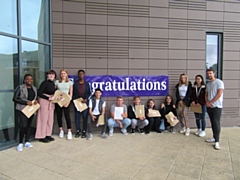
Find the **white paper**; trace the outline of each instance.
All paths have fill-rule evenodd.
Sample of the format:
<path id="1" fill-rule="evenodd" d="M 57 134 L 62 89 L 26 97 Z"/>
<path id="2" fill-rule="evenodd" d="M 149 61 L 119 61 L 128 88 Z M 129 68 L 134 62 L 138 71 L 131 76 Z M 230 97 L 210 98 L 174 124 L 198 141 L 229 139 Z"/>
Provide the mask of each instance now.
<path id="1" fill-rule="evenodd" d="M 117 120 L 123 120 L 122 113 L 123 115 L 123 107 L 115 107 L 114 115 L 114 119 Z"/>

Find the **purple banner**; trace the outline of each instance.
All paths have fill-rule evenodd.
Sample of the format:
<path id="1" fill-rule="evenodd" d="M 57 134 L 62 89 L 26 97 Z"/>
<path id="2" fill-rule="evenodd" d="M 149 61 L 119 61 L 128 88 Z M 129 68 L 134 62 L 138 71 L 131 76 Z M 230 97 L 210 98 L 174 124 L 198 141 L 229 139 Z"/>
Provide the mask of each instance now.
<path id="1" fill-rule="evenodd" d="M 126 96 L 133 96 L 137 95 L 142 96 L 165 96 L 168 94 L 168 90 L 169 80 L 168 76 L 123 76 L 103 75 L 98 75 L 94 76 L 85 76 L 85 80 L 90 83 L 92 90 L 99 88 L 103 91 L 103 96 L 108 97 L 115 97 L 119 95 Z M 70 79 L 75 82 L 78 78 L 77 76 L 69 76 Z"/>

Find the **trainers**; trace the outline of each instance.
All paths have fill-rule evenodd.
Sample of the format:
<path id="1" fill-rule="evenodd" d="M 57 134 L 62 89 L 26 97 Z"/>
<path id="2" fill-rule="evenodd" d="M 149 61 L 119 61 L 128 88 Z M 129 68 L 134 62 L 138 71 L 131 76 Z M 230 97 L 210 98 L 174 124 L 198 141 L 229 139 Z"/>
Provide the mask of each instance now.
<path id="1" fill-rule="evenodd" d="M 150 135 L 150 131 L 149 133 L 148 131 L 144 134 L 149 135 Z"/>
<path id="2" fill-rule="evenodd" d="M 169 131 L 174 134 L 175 132 L 173 127 L 171 127 Z"/>
<path id="3" fill-rule="evenodd" d="M 215 143 L 215 139 L 213 138 L 206 140 L 207 143 Z"/>
<path id="4" fill-rule="evenodd" d="M 81 138 L 86 138 L 86 132 L 84 131 L 83 130 Z"/>
<path id="5" fill-rule="evenodd" d="M 220 146 L 219 142 L 216 142 L 214 147 L 216 150 L 220 150 Z"/>
<path id="6" fill-rule="evenodd" d="M 79 138 L 81 135 L 80 131 L 77 131 L 75 135 L 75 138 Z"/>
<path id="7" fill-rule="evenodd" d="M 138 128 L 138 130 L 140 134 L 144 134 L 144 132 L 142 128 Z"/>
<path id="8" fill-rule="evenodd" d="M 128 134 L 126 129 L 121 129 L 121 131 L 124 135 L 128 135 Z"/>
<path id="9" fill-rule="evenodd" d="M 185 134 L 185 136 L 189 136 L 190 134 L 190 128 L 187 128 Z"/>
<path id="10" fill-rule="evenodd" d="M 195 135 L 199 135 L 201 133 L 201 129 L 198 129 L 195 133 Z"/>
<path id="11" fill-rule="evenodd" d="M 186 132 L 186 128 L 184 127 L 180 130 L 180 134 L 181 132 L 182 134 Z"/>
<path id="12" fill-rule="evenodd" d="M 101 136 L 103 139 L 107 139 L 109 137 L 105 134 L 107 133 L 102 133 Z"/>
<path id="13" fill-rule="evenodd" d="M 131 134 L 134 135 L 135 135 L 135 129 L 132 128 L 131 130 Z"/>
<path id="14" fill-rule="evenodd" d="M 113 136 L 113 130 L 109 130 L 109 136 Z"/>
<path id="15" fill-rule="evenodd" d="M 62 129 L 59 134 L 59 138 L 63 138 L 64 136 L 64 131 Z"/>
<path id="16" fill-rule="evenodd" d="M 72 132 L 68 132 L 67 137 L 68 140 L 71 140 L 72 138 Z"/>
<path id="17" fill-rule="evenodd" d="M 199 134 L 199 137 L 205 137 L 206 136 L 206 132 L 205 131 L 201 131 Z"/>
<path id="18" fill-rule="evenodd" d="M 93 135 L 91 134 L 93 133 L 88 133 L 87 140 L 92 140 Z"/>
<path id="19" fill-rule="evenodd" d="M 24 146 L 28 148 L 32 148 L 33 146 L 31 143 L 27 142 L 26 142 Z"/>
<path id="20" fill-rule="evenodd" d="M 17 147 L 17 151 L 22 151 L 23 149 L 23 144 L 21 142 Z"/>

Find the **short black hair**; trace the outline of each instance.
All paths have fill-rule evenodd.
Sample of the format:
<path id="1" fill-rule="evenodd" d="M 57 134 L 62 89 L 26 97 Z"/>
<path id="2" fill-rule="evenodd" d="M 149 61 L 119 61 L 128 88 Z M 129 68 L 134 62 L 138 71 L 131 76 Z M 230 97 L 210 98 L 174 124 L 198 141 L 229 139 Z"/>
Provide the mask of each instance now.
<path id="1" fill-rule="evenodd" d="M 96 87 L 95 92 L 98 91 L 102 92 L 103 91 L 99 88 L 97 88 Z"/>
<path id="2" fill-rule="evenodd" d="M 50 74 L 54 74 L 55 76 L 55 80 L 57 77 L 57 75 L 55 71 L 53 70 L 48 70 L 46 73 L 46 75 Z"/>
<path id="3" fill-rule="evenodd" d="M 29 76 L 34 77 L 30 74 L 25 74 L 23 79 L 25 80 L 27 76 L 28 77 Z"/>
<path id="4" fill-rule="evenodd" d="M 138 97 L 140 100 L 140 96 L 136 95 L 133 97 L 133 100 L 136 100 Z"/>
<path id="5" fill-rule="evenodd" d="M 81 71 L 82 72 L 85 74 L 85 71 L 81 69 L 82 70 L 78 70 L 78 75 Z"/>
<path id="6" fill-rule="evenodd" d="M 207 72 L 212 71 L 214 73 L 216 72 L 211 68 L 210 68 L 205 71 Z"/>

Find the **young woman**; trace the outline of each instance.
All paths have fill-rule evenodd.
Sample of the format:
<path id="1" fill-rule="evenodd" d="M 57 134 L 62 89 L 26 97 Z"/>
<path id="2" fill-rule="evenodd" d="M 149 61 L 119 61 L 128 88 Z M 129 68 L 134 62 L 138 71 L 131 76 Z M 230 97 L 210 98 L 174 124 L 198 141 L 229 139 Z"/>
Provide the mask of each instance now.
<path id="1" fill-rule="evenodd" d="M 50 101 L 55 100 L 53 96 L 56 90 L 54 81 L 56 77 L 56 73 L 54 70 L 50 70 L 46 72 L 47 76 L 47 80 L 43 81 L 40 86 L 38 92 L 40 107 L 38 111 L 36 129 L 35 139 L 39 139 L 40 142 L 47 143 L 51 141 L 54 141 L 55 139 L 51 137 L 53 124 L 54 118 L 54 113 L 55 105 Z"/>
<path id="2" fill-rule="evenodd" d="M 17 150 L 20 151 L 24 150 L 23 149 L 23 141 L 25 135 L 25 144 L 24 146 L 30 148 L 34 146 L 30 143 L 29 142 L 29 138 L 31 131 L 31 126 L 34 115 L 28 118 L 22 113 L 22 109 L 23 109 L 28 105 L 32 106 L 33 104 L 37 104 L 37 99 L 36 101 L 37 95 L 37 88 L 32 85 L 33 81 L 33 78 L 31 74 L 26 74 L 24 77 L 24 83 L 16 88 L 14 95 L 13 100 L 16 104 L 17 115 L 20 119 L 20 126 L 19 141 L 19 145 L 17 146 Z"/>
<path id="3" fill-rule="evenodd" d="M 165 115 L 169 113 L 170 112 L 172 112 L 175 116 L 175 118 L 177 118 L 177 114 L 176 107 L 175 107 L 173 99 L 171 95 L 167 95 L 165 98 L 165 99 L 164 103 L 161 104 L 160 113 L 161 113 L 161 117 L 164 118 L 165 128 L 166 130 L 168 126 L 169 128 L 170 126 L 170 131 L 171 133 L 175 133 L 174 128 L 175 127 L 173 127 L 168 123 L 166 117 L 165 119 Z"/>
<path id="4" fill-rule="evenodd" d="M 68 132 L 67 137 L 68 140 L 72 139 L 71 125 L 70 112 L 70 102 L 62 107 L 60 107 L 56 102 L 55 109 L 56 107 L 58 126 L 59 124 L 59 131 L 60 129 L 59 137 L 62 138 L 64 137 L 64 132 L 62 126 L 62 111 L 64 112 L 65 120 L 66 118 Z M 71 99 L 72 97 L 73 88 L 73 84 L 68 78 L 68 72 L 64 69 L 60 71 L 60 76 L 59 80 L 56 80 L 55 84 L 57 89 L 61 91 L 62 93 L 66 93 L 70 95 Z"/>
<path id="5" fill-rule="evenodd" d="M 159 130 L 159 128 L 161 121 L 160 117 L 147 117 L 147 118 L 149 122 L 148 126 L 146 128 L 146 134 L 151 134 L 149 133 L 153 130 L 159 133 L 163 133 Z M 155 103 L 153 99 L 149 99 L 147 103 L 147 108 L 153 110 L 157 110 L 155 106 Z"/>
<path id="6" fill-rule="evenodd" d="M 179 83 L 175 86 L 176 90 L 176 104 L 178 109 L 178 116 L 181 124 L 182 130 L 181 128 L 180 133 L 185 133 L 186 137 L 190 135 L 190 129 L 189 127 L 187 113 L 190 106 L 190 100 L 192 92 L 192 85 L 190 81 L 188 81 L 188 78 L 186 74 L 181 74 L 179 79 Z"/>
<path id="7" fill-rule="evenodd" d="M 206 123 L 205 116 L 206 112 L 206 108 L 205 95 L 206 87 L 204 81 L 204 77 L 203 79 L 202 75 L 197 75 L 195 78 L 194 87 L 193 85 L 192 91 L 191 102 L 192 100 L 192 105 L 200 105 L 202 108 L 202 114 L 198 113 L 193 113 L 195 114 L 197 127 L 198 129 L 195 134 L 201 137 L 207 136 L 206 135 L 205 131 Z"/>

